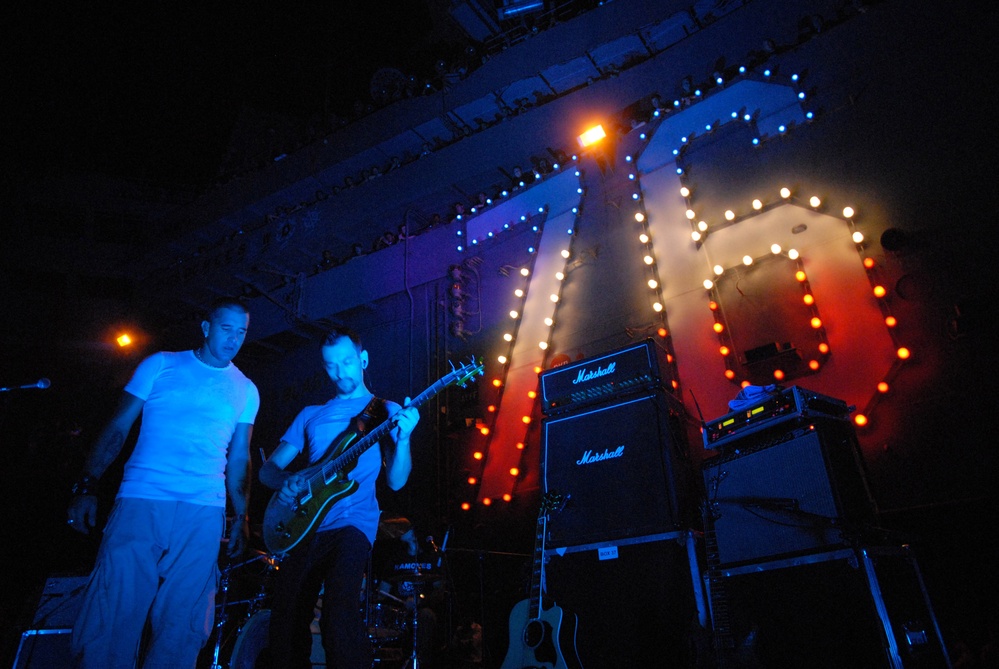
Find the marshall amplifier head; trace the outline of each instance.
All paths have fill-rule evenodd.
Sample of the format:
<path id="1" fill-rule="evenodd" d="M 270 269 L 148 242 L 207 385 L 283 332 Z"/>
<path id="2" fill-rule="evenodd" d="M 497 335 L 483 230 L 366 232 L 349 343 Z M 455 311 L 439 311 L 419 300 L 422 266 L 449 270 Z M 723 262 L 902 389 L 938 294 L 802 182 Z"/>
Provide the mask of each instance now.
<path id="1" fill-rule="evenodd" d="M 672 379 L 667 352 L 650 337 L 639 343 L 596 356 L 545 371 L 540 376 L 543 411 L 548 415 L 555 415 L 644 390 L 667 387 Z"/>
<path id="2" fill-rule="evenodd" d="M 564 495 L 567 499 L 562 509 L 553 513 L 548 523 L 549 546 L 569 546 L 674 531 L 682 526 L 681 504 L 686 508 L 692 474 L 687 455 L 683 408 L 675 398 L 662 392 L 653 392 L 609 405 L 544 419 L 542 423 L 542 475 L 544 492 Z"/>

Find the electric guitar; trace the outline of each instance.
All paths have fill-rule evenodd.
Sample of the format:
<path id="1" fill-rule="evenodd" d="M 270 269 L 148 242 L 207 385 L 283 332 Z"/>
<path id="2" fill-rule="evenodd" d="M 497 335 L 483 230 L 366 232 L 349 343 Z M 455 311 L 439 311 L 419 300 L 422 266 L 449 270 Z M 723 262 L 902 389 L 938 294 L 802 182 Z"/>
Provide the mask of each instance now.
<path id="1" fill-rule="evenodd" d="M 543 607 L 544 575 L 544 549 L 547 521 L 551 511 L 561 508 L 565 501 L 562 496 L 549 493 L 544 496 L 537 523 L 534 560 L 530 593 L 530 597 L 517 603 L 511 611 L 509 627 L 510 633 L 509 648 L 501 669 L 583 669 L 576 648 L 577 617 L 554 604 L 548 609 Z"/>
<path id="2" fill-rule="evenodd" d="M 338 501 L 354 493 L 358 487 L 358 483 L 347 477 L 360 455 L 380 441 L 394 426 L 394 422 L 386 419 L 384 401 L 374 398 L 362 412 L 352 420 L 351 426 L 335 439 L 319 462 L 298 472 L 306 478 L 307 486 L 289 503 L 282 502 L 275 492 L 266 508 L 263 525 L 263 539 L 269 552 L 280 555 L 289 551 L 309 535 Z M 483 374 L 484 364 L 473 359 L 456 368 L 411 400 L 408 406 L 420 406 L 448 386 L 455 385 L 463 387 L 475 377 Z"/>

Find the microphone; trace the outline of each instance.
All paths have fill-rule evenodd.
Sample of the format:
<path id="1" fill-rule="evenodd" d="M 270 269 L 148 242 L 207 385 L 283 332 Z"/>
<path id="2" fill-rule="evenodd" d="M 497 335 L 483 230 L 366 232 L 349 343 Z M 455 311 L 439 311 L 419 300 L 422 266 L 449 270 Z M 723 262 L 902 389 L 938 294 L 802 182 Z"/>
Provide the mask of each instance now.
<path id="1" fill-rule="evenodd" d="M 7 392 L 12 390 L 29 389 L 46 389 L 50 387 L 51 381 L 47 378 L 43 377 L 36 382 L 35 383 L 23 385 L 15 387 L 4 387 L 0 388 L 0 392 Z"/>

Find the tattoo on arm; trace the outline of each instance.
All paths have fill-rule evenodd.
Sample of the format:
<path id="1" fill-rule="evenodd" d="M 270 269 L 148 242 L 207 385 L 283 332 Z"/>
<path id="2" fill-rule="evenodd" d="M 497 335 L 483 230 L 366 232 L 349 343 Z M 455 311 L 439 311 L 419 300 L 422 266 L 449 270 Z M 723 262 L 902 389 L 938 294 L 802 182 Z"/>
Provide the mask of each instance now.
<path id="1" fill-rule="evenodd" d="M 101 433 L 85 463 L 85 472 L 98 478 L 104 474 L 120 453 L 125 440 L 125 434 L 115 426 L 111 426 Z"/>

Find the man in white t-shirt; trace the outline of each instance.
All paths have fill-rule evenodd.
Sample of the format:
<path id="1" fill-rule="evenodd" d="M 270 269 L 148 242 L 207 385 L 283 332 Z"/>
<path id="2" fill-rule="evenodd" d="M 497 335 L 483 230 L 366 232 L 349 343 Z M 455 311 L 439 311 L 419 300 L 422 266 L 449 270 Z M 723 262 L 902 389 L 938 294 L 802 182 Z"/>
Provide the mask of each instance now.
<path id="1" fill-rule="evenodd" d="M 141 362 L 125 389 L 119 407 L 96 441 L 84 464 L 84 474 L 74 488 L 67 523 L 85 535 L 95 528 L 97 514 L 96 486 L 100 477 L 117 458 L 136 419 L 143 415 L 134 451 L 125 464 L 123 476 L 73 632 L 72 647 L 82 669 L 195 668 L 199 651 L 212 633 L 218 572 L 218 551 L 224 531 L 227 491 L 236 517 L 228 537 L 230 557 L 243 552 L 249 534 L 247 513 L 250 484 L 249 442 L 260 399 L 257 389 L 231 362 L 245 339 L 250 317 L 244 305 L 235 300 L 217 300 L 202 326 L 205 342 L 191 351 L 155 353 Z M 143 638 L 148 622 L 148 640 Z"/>

